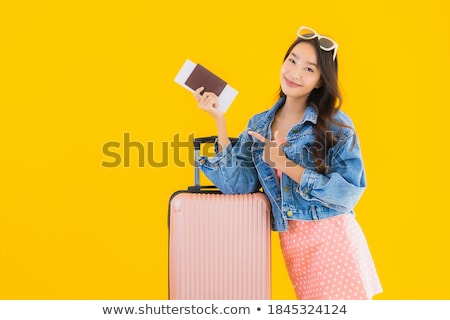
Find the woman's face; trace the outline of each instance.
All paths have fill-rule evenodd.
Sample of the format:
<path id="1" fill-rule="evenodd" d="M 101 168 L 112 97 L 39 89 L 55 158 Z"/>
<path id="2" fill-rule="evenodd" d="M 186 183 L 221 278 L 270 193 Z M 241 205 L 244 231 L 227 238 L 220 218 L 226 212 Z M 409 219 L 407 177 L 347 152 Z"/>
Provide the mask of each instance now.
<path id="1" fill-rule="evenodd" d="M 321 72 L 318 66 L 316 53 L 313 45 L 307 42 L 299 42 L 292 50 L 284 62 L 282 66 L 280 74 L 281 78 L 281 88 L 283 92 L 287 97 L 296 98 L 304 98 L 308 97 L 312 90 L 320 86 Z"/>

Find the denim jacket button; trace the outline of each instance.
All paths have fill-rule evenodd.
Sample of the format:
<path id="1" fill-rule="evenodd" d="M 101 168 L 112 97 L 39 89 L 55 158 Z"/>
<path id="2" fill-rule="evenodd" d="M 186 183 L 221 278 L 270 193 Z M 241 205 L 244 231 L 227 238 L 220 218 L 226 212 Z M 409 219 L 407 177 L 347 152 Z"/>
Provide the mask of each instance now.
<path id="1" fill-rule="evenodd" d="M 292 211 L 288 211 L 287 214 L 287 216 L 291 217 L 293 215 Z"/>
<path id="2" fill-rule="evenodd" d="M 285 192 L 288 192 L 289 191 L 289 187 L 287 186 L 285 186 L 284 189 Z"/>

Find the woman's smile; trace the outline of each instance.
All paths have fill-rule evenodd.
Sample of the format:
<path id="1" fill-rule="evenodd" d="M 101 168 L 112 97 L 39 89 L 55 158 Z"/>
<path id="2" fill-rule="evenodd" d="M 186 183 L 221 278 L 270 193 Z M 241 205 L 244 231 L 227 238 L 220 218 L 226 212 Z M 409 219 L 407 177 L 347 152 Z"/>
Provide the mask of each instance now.
<path id="1" fill-rule="evenodd" d="M 290 80 L 285 77 L 284 80 L 287 86 L 292 87 L 301 87 L 301 85 L 295 82 Z"/>

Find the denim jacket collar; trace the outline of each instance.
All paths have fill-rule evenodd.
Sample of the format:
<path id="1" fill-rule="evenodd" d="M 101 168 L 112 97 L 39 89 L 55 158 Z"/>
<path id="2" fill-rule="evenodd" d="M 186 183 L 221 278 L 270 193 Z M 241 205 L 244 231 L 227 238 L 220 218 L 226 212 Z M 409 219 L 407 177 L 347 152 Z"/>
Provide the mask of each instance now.
<path id="1" fill-rule="evenodd" d="M 265 134 L 264 130 L 267 130 L 274 118 L 275 114 L 284 104 L 286 100 L 285 95 L 276 102 L 272 108 L 265 112 L 263 116 L 250 130 L 254 131 L 263 135 Z M 308 105 L 306 108 L 303 119 L 303 120 L 295 126 L 300 125 L 308 121 L 314 124 L 318 123 L 317 122 L 318 114 L 317 108 L 313 105 Z"/>

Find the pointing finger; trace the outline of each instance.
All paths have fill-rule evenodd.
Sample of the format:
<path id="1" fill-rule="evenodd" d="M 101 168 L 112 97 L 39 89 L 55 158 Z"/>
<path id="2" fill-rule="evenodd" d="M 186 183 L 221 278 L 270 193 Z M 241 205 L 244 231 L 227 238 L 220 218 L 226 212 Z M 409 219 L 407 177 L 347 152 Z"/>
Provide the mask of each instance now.
<path id="1" fill-rule="evenodd" d="M 265 138 L 265 137 L 258 133 L 253 131 L 248 131 L 248 134 L 252 136 L 260 141 L 265 143 L 269 142 L 269 140 Z"/>

